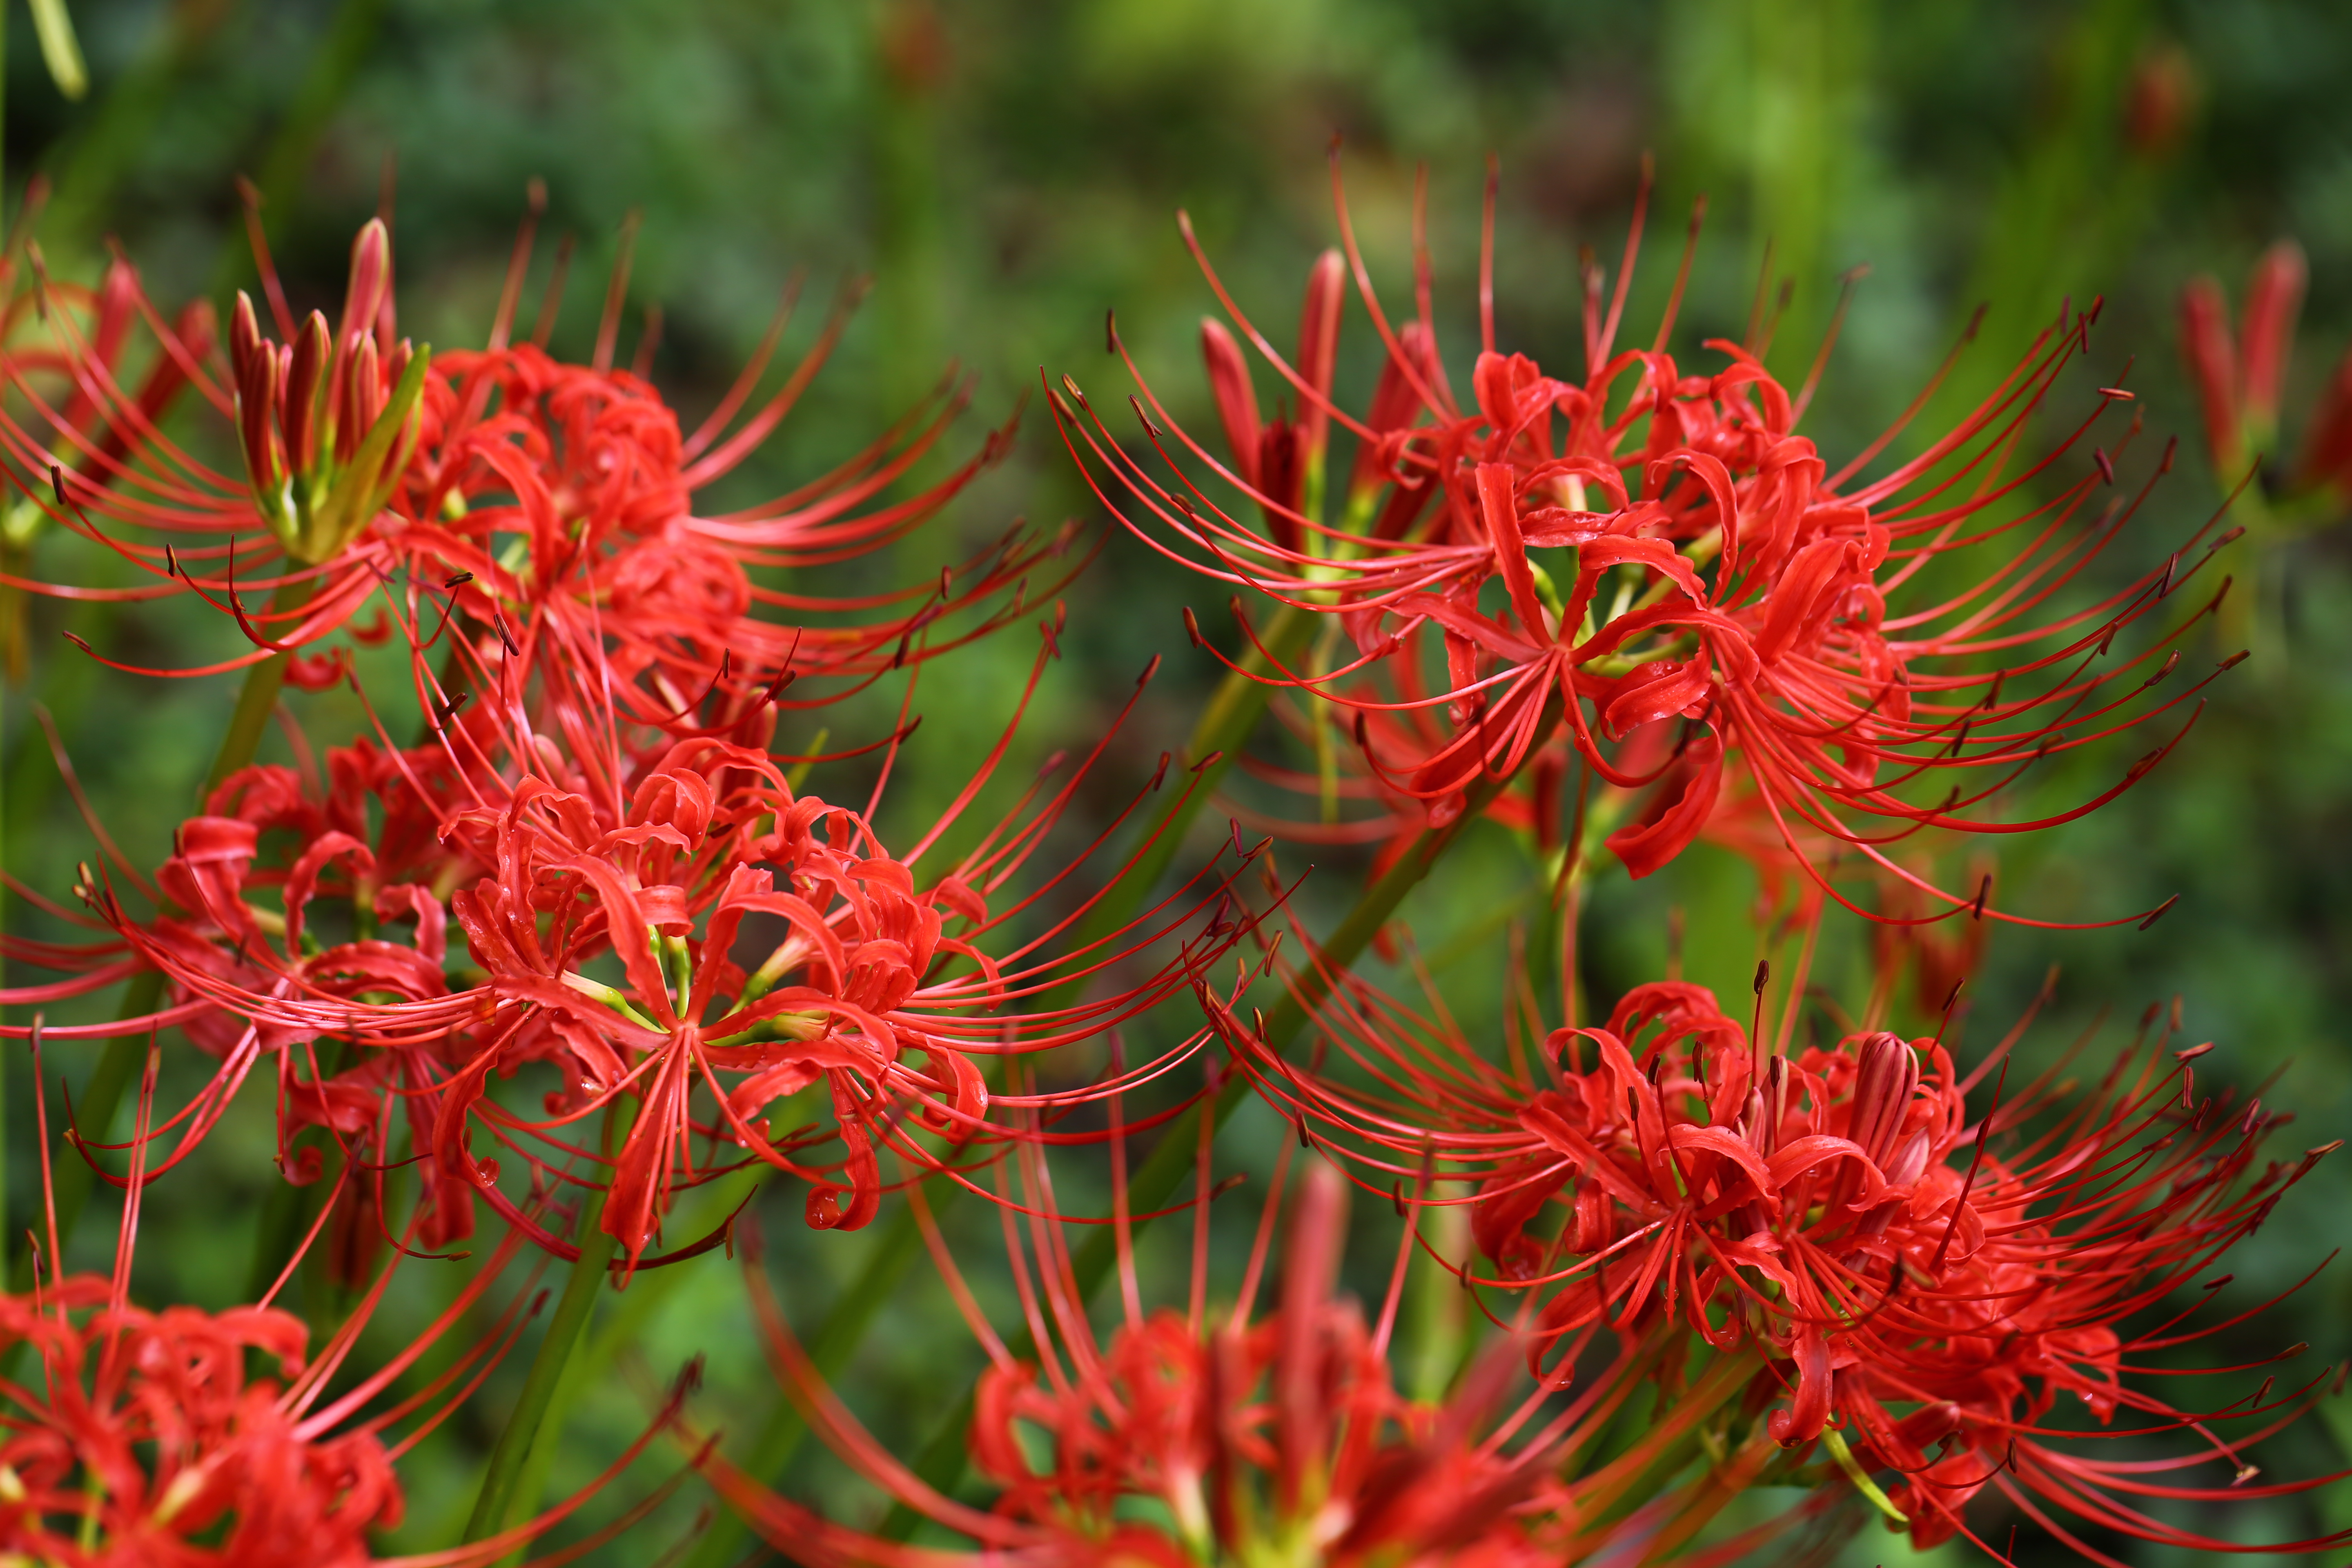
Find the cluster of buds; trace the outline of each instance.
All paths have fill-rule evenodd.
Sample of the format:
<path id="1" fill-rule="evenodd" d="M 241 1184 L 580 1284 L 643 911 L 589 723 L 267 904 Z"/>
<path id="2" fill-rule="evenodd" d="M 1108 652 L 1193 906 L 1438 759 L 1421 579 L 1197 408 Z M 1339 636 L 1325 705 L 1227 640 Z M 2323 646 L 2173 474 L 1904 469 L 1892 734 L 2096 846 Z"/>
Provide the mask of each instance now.
<path id="1" fill-rule="evenodd" d="M 298 327 L 280 318 L 289 342 L 276 343 L 262 333 L 250 296 L 240 290 L 228 335 L 238 432 L 255 508 L 292 559 L 313 566 L 336 557 L 376 516 L 404 479 L 418 437 L 417 405 L 431 353 L 403 338 L 394 342 L 389 236 L 381 219 L 369 222 L 353 244 L 347 300 L 337 330 L 316 310 Z"/>

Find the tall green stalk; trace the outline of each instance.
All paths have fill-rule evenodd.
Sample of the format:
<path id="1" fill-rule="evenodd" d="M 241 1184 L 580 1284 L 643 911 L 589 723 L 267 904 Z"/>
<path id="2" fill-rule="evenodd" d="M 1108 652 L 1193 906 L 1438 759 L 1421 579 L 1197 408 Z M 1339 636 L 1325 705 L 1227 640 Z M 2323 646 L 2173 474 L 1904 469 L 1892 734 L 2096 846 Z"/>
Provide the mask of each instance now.
<path id="1" fill-rule="evenodd" d="M 626 1348 L 635 1345 L 658 1311 L 694 1274 L 689 1267 L 682 1264 L 641 1273 L 569 1362 L 542 1417 L 542 1431 L 551 1435 L 561 1432 L 583 1390 L 594 1386 Z M 673 1213 L 678 1233 L 693 1235 L 720 1223 L 748 1197 L 767 1174 L 765 1166 L 753 1166 L 720 1182 L 696 1189 L 690 1202 L 682 1202 Z M 534 1444 L 510 1496 L 500 1528 L 513 1528 L 537 1513 L 561 1445 L 551 1440 Z M 522 1563 L 530 1549 L 520 1546 L 502 1562 L 509 1566 Z"/>
<path id="2" fill-rule="evenodd" d="M 532 1450 L 604 1283 L 616 1248 L 615 1240 L 600 1226 L 607 1188 L 587 1187 L 573 1232 L 578 1254 L 525 1379 L 525 1385 L 498 1439 L 486 1468 L 481 1489 L 461 1540 L 468 1543 L 483 1540 L 506 1529 L 509 1511 Z M 607 1110 L 604 1142 L 608 1154 L 620 1145 L 633 1119 L 626 1100 L 614 1100 Z"/>

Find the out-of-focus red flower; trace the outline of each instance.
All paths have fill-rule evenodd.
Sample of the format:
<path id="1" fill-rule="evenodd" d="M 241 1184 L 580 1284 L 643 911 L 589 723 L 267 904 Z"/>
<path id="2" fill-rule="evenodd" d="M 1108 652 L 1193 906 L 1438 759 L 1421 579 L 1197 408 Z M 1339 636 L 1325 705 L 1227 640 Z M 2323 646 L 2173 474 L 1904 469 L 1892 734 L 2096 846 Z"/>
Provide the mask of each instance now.
<path id="1" fill-rule="evenodd" d="M 1286 362 L 1205 269 L 1234 324 L 1300 400 L 1357 439 L 1355 479 L 1339 522 L 1267 475 L 1278 420 L 1250 438 L 1256 408 L 1235 338 L 1220 326 L 1207 334 L 1211 378 L 1234 462 L 1221 463 L 1171 420 L 1139 372 L 1142 423 L 1165 474 L 1122 448 L 1074 382 L 1046 391 L 1066 441 L 1104 500 L 1151 548 L 1213 580 L 1251 588 L 1344 630 L 1343 650 L 1264 677 L 1313 695 L 1387 792 L 1419 798 L 1440 823 L 1457 814 L 1473 782 L 1524 767 L 1562 715 L 1581 760 L 1612 786 L 1650 791 L 1647 805 L 1609 842 L 1635 877 L 1657 870 L 1699 834 L 1727 779 L 1738 778 L 1816 879 L 1807 846 L 1835 841 L 1905 877 L 1883 846 L 1922 828 L 2015 832 L 2082 815 L 2137 781 L 2177 736 L 2088 803 L 2029 823 L 1988 815 L 1993 795 L 2032 762 L 2169 713 L 2204 683 L 2144 699 L 2182 626 L 2133 655 L 2109 655 L 2117 634 L 2155 612 L 2198 563 L 2183 558 L 2105 595 L 2082 593 L 2084 567 L 2135 516 L 2137 496 L 2101 509 L 2095 497 L 2115 476 L 2109 449 L 2071 479 L 2058 467 L 2125 391 L 2112 387 L 2052 452 L 2020 461 L 2024 428 L 2084 343 L 2094 310 L 2057 321 L 1986 401 L 1911 458 L 1864 477 L 1895 431 L 1835 472 L 1798 427 L 1812 383 L 1792 395 L 1744 344 L 1709 342 L 1724 368 L 1692 375 L 1664 351 L 1674 310 L 1649 349 L 1615 348 L 1625 289 L 1588 289 L 1585 379 L 1568 381 L 1495 348 L 1490 305 L 1467 401 L 1457 401 L 1434 352 L 1424 269 L 1418 321 L 1393 329 L 1370 287 L 1340 201 L 1344 252 L 1389 361 L 1367 416 L 1341 408 L 1313 368 Z M 1353 726 L 1355 715 L 1444 714 L 1440 736 L 1383 752 L 1397 732 Z M 1663 760 L 1629 766 L 1631 738 L 1663 722 L 1678 731 Z M 1188 457 L 1264 514 L 1260 529 L 1187 468 Z M 1968 899 L 1925 887 L 1948 907 Z"/>
<path id="2" fill-rule="evenodd" d="M 2228 318 L 2227 299 L 2218 279 L 2200 275 L 2183 289 L 2179 305 L 2182 352 L 2200 405 L 2209 456 L 2224 486 L 2234 484 L 2255 455 L 2274 456 L 2283 389 L 2308 270 L 2301 248 L 2291 239 L 2276 242 L 2257 263 L 2249 283 L 2242 328 L 2233 335 Z"/>
<path id="3" fill-rule="evenodd" d="M 2165 159 L 2177 150 L 2197 111 L 2200 85 L 2195 65 L 2187 50 L 2172 42 L 2147 48 L 2133 66 L 2125 91 L 2123 128 L 2126 142 L 2137 154 L 2152 161 Z"/>

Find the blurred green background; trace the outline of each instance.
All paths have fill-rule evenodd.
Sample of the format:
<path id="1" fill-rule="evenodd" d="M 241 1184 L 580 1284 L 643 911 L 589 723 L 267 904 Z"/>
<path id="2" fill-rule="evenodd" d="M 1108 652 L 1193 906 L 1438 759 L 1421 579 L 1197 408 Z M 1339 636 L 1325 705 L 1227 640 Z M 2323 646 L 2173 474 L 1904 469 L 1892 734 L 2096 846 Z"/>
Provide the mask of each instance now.
<path id="1" fill-rule="evenodd" d="M 1427 165 L 1443 321 L 1457 363 L 1474 339 L 1477 188 L 1489 151 L 1503 169 L 1497 307 L 1504 344 L 1575 369 L 1580 246 L 1615 257 L 1645 151 L 1656 155 L 1660 200 L 1632 321 L 1654 321 L 1691 197 L 1712 201 L 1681 350 L 1739 329 L 1765 260 L 1793 287 L 1773 363 L 1801 380 L 1844 272 L 1868 266 L 1809 428 L 1836 461 L 1906 405 L 1981 300 L 1987 325 L 1943 404 L 1990 383 L 2065 296 L 2106 298 L 2084 387 L 2130 372 L 2154 435 L 2181 434 L 2182 458 L 2108 570 L 2143 569 L 2219 501 L 2175 352 L 2174 298 L 2192 274 L 2217 271 L 2233 292 L 2265 244 L 2291 234 L 2310 254 L 2311 287 L 2286 404 L 2291 439 L 2352 331 L 2352 11 L 2327 0 L 1538 4 L 1532 0 L 992 0 L 782 5 L 737 0 L 79 0 L 92 91 L 69 104 L 47 79 L 22 6 L 8 9 L 5 136 L 10 202 L 34 170 L 54 185 L 38 234 L 53 269 L 88 272 L 117 240 L 165 301 L 249 282 L 234 178 L 253 177 L 297 306 L 339 299 L 348 240 L 394 180 L 403 329 L 445 347 L 481 341 L 531 177 L 580 250 L 556 344 L 584 352 L 623 215 L 645 214 L 630 301 L 667 312 L 654 377 L 689 416 L 712 403 L 757 340 L 785 278 L 805 270 L 814 302 L 861 273 L 877 282 L 814 396 L 735 489 L 772 489 L 831 465 L 958 362 L 979 375 L 971 440 L 1034 390 L 1041 364 L 1109 394 L 1106 309 L 1179 414 L 1205 417 L 1193 334 L 1210 298 L 1172 224 L 1184 206 L 1236 294 L 1286 335 L 1307 262 L 1333 237 L 1325 150 L 1336 133 L 1373 262 L 1399 298 L 1412 177 Z M 2153 931 L 1994 936 L 1971 1026 L 1988 1043 L 2059 963 L 2048 1039 L 2178 994 L 2190 1039 L 2221 1042 L 2200 1070 L 2293 1108 L 2292 1150 L 2352 1132 L 2352 578 L 2340 527 L 2272 551 L 2260 572 L 2279 630 L 2215 695 L 2197 735 L 2144 786 L 2092 818 L 2005 855 L 2003 899 L 2051 920 L 2096 920 L 2181 896 Z M 163 687 L 102 677 L 53 635 L 73 616 L 43 610 L 27 685 L 6 699 L 6 864 L 55 894 L 89 847 L 26 714 L 47 702 L 102 814 L 139 861 L 157 858 L 230 700 L 226 682 Z M 1153 652 L 1170 668 L 1087 803 L 1108 811 L 1184 732 L 1215 671 L 1181 637 L 1182 604 L 1221 634 L 1223 597 L 1116 536 L 1071 599 L 1071 632 L 1023 754 L 1090 740 Z M 1581 963 L 1596 1003 L 1659 971 L 1669 904 L 1690 911 L 1693 973 L 1745 992 L 1752 879 L 1704 850 L 1653 886 L 1598 889 Z M 242 1277 L 241 1201 L 271 1176 L 265 1110 L 230 1130 L 208 1195 L 158 1187 L 142 1244 L 142 1288 L 225 1301 Z M 721 1262 L 649 1317 L 646 1383 L 696 1350 L 712 1357 L 711 1421 L 756 1426 L 767 1383 Z M 897 808 L 911 819 L 1002 721 L 1032 647 L 1022 635 L 942 668 Z M 1033 398 L 1018 452 L 959 505 L 950 527 L 977 541 L 1018 517 L 1100 519 Z M 902 1300 L 860 1364 L 857 1401 L 886 1431 L 920 1431 L 940 1363 L 939 1301 Z M 2284 1288 L 2345 1236 L 2352 1163 L 2336 1162 L 2286 1205 L 2237 1265 L 2248 1301 Z M 1423 950 L 1439 952 L 1532 875 L 1497 830 L 1414 900 Z M 2306 1339 L 2305 1369 L 2352 1353 L 2352 1271 L 2338 1267 L 2221 1346 L 2241 1361 Z M 413 1470 L 416 1546 L 439 1545 L 487 1431 L 473 1415 Z M 208 621 L 145 610 L 106 622 L 118 645 L 169 663 L 229 646 Z M 593 1393 L 556 1483 L 585 1477 L 598 1443 L 643 1423 L 644 1402 L 622 1376 Z M 2250 1531 L 2352 1526 L 2352 1494 L 2341 1486 L 2306 1503 L 2246 1511 Z M 2052 801 L 2096 788 L 2146 747 L 2126 739 L 2043 781 Z M 2279 1474 L 2352 1464 L 2318 1423 L 2275 1444 Z M 1474 1027 L 1495 1017 L 1489 958 L 1444 976 Z M 808 1300 L 856 1264 L 858 1237 L 801 1251 Z M 1827 942 L 1821 979 L 1858 1001 L 1859 942 L 1849 930 Z M 1374 362 L 1353 307 L 1342 380 L 1368 381 Z M 1843 1560 L 1904 1560 L 1874 1529 Z M 356 717 L 323 700 L 304 710 L 322 735 Z M 933 542 L 873 569 L 921 577 Z M 13 1140 L 17 1225 L 33 1169 Z M 2188 1559 L 2120 1545 L 2136 1563 Z"/>

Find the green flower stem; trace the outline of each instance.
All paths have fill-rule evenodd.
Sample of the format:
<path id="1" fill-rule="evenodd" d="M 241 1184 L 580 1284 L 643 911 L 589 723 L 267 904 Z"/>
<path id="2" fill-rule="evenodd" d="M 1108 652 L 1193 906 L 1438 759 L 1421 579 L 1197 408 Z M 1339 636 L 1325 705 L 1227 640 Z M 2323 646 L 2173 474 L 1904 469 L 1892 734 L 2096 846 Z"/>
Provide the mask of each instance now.
<path id="1" fill-rule="evenodd" d="M 578 1254 L 527 1374 L 524 1387 L 498 1439 L 486 1468 L 482 1487 L 463 1534 L 463 1542 L 479 1542 L 503 1530 L 525 1468 L 582 1334 L 592 1314 L 616 1249 L 615 1239 L 604 1231 L 600 1222 L 607 1194 L 603 1186 L 585 1190 L 574 1231 Z M 619 1146 L 634 1116 L 626 1100 L 615 1100 L 606 1114 L 605 1144 L 608 1152 Z"/>
<path id="2" fill-rule="evenodd" d="M 1144 831 L 1148 843 L 1104 890 L 1080 928 L 1076 944 L 1079 950 L 1108 938 L 1123 927 L 1160 881 L 1191 826 L 1234 763 L 1269 702 L 1273 689 L 1262 680 L 1272 673 L 1273 662 L 1255 645 L 1238 661 L 1241 668 L 1227 673 L 1200 719 L 1181 760 L 1192 778 L 1163 784 L 1167 797 Z M 1313 612 L 1285 605 L 1268 623 L 1258 639 L 1284 667 L 1294 667 L 1311 644 L 1320 616 Z M 1043 1004 L 1047 1010 L 1069 1005 L 1076 982 L 1059 989 Z"/>
<path id="3" fill-rule="evenodd" d="M 230 721 L 197 797 L 200 810 L 221 783 L 252 761 L 268 719 L 281 691 L 291 653 L 278 653 L 248 668 Z M 119 1036 L 108 1043 L 74 1107 L 76 1125 L 91 1140 L 107 1139 L 126 1091 L 142 1069 L 148 1042 L 141 1036 Z M 95 1176 L 80 1153 L 54 1162 L 53 1182 L 58 1246 L 67 1247 L 89 1198 Z M 163 999 L 163 975 L 152 968 L 129 980 L 117 1016 L 130 1018 L 154 1012 Z M 272 610 L 279 614 L 300 609 L 312 597 L 312 583 L 308 579 L 284 584 L 273 597 Z M 10 1272 L 12 1290 L 20 1293 L 32 1289 L 32 1258 L 29 1251 Z"/>
<path id="4" fill-rule="evenodd" d="M 582 1390 L 595 1385 L 625 1348 L 636 1344 L 656 1314 L 693 1274 L 684 1264 L 656 1268 L 640 1276 L 569 1363 L 542 1418 L 543 1430 L 562 1431 Z M 755 1166 L 695 1191 L 691 1204 L 681 1204 L 674 1215 L 679 1234 L 698 1235 L 724 1220 L 767 1174 L 765 1166 Z M 531 1517 L 539 1509 L 561 1445 L 549 1441 L 533 1445 L 499 1528 L 512 1528 Z M 502 1563 L 521 1563 L 529 1548 L 520 1546 Z"/>
<path id="5" fill-rule="evenodd" d="M 1462 1368 L 1471 1345 L 1469 1297 L 1452 1272 L 1425 1259 L 1414 1258 L 1408 1290 L 1407 1358 L 1409 1392 L 1413 1398 L 1432 1403 L 1440 1401 Z M 1467 1208 L 1451 1204 L 1426 1211 L 1423 1220 L 1424 1234 L 1440 1258 L 1457 1265 L 1466 1262 L 1472 1244 Z"/>

